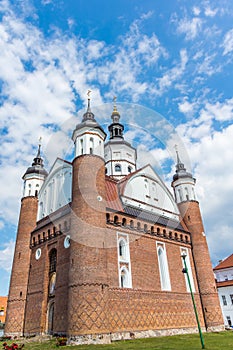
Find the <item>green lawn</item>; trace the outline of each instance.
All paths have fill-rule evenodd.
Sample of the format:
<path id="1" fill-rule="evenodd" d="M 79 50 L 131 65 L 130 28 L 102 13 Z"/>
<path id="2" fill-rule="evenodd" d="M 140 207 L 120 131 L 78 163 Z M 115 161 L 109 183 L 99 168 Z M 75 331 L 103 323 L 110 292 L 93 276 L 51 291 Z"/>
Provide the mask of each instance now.
<path id="1" fill-rule="evenodd" d="M 105 349 L 114 350 L 197 350 L 201 349 L 201 345 L 199 337 L 196 333 L 192 335 L 183 335 L 166 337 L 162 337 L 143 339 L 123 341 L 115 342 L 111 344 L 107 345 L 93 345 L 71 346 L 73 347 L 66 346 L 60 347 L 60 349 L 93 350 L 107 350 Z M 204 334 L 205 345 L 205 349 L 210 350 L 233 350 L 233 331 L 228 331 L 226 332 L 216 333 L 212 333 Z M 52 340 L 44 343 L 34 343 L 36 342 L 25 343 L 24 350 L 35 350 L 42 349 L 44 350 L 57 349 L 59 348 L 55 345 L 56 341 Z M 2 347 L 2 343 L 0 343 L 0 347 Z"/>

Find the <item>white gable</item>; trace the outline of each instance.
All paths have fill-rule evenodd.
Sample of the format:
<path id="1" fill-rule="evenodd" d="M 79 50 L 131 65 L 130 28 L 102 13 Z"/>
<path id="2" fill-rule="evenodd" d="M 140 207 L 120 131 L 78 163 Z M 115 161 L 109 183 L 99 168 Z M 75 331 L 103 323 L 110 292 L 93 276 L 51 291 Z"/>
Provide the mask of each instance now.
<path id="1" fill-rule="evenodd" d="M 179 211 L 174 199 L 172 195 L 163 182 L 159 176 L 155 172 L 150 165 L 148 165 L 137 172 L 130 177 L 127 181 L 122 191 L 122 200 L 124 204 L 133 206 L 155 213 L 159 215 L 168 217 L 173 219 L 178 220 L 179 215 Z"/>
<path id="2" fill-rule="evenodd" d="M 37 219 L 39 220 L 55 211 L 63 206 L 67 204 L 71 201 L 72 172 L 72 165 L 64 160 L 57 158 L 50 171 L 39 193 L 38 199 L 39 201 L 38 211 L 38 215 Z"/>

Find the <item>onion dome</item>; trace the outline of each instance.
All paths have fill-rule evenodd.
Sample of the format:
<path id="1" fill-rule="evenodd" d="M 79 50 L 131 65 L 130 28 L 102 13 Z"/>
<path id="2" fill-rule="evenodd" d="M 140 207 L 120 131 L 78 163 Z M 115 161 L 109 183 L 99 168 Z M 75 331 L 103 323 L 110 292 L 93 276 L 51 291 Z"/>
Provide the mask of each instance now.
<path id="1" fill-rule="evenodd" d="M 187 172 L 185 166 L 184 168 L 184 164 L 181 161 L 179 157 L 178 150 L 176 150 L 177 158 L 176 170 L 176 174 L 174 174 L 173 179 L 173 181 L 177 180 L 181 178 L 193 178 L 192 174 Z"/>
<path id="2" fill-rule="evenodd" d="M 124 127 L 119 121 L 120 119 L 120 115 L 117 109 L 116 102 L 116 97 L 114 97 L 114 104 L 113 111 L 111 117 L 112 121 L 113 121 L 111 125 L 109 125 L 108 129 L 110 133 L 110 140 L 115 139 L 124 139 L 123 135 Z"/>
<path id="3" fill-rule="evenodd" d="M 23 179 L 26 175 L 31 174 L 37 174 L 44 175 L 46 177 L 48 174 L 46 170 L 44 169 L 43 160 L 40 153 L 41 144 L 39 144 L 38 149 L 38 151 L 36 157 L 33 159 L 32 166 L 28 168 L 23 177 Z"/>
<path id="4" fill-rule="evenodd" d="M 92 111 L 91 112 L 90 102 L 90 98 L 89 96 L 91 91 L 89 89 L 88 94 L 88 103 L 87 110 L 83 115 L 82 122 L 77 125 L 76 126 L 75 131 L 74 129 L 73 135 L 74 137 L 75 132 L 80 129 L 86 126 L 89 127 L 93 128 L 97 128 L 101 130 L 104 134 L 106 137 L 106 135 L 103 129 L 98 123 L 95 119 L 95 117 Z"/>

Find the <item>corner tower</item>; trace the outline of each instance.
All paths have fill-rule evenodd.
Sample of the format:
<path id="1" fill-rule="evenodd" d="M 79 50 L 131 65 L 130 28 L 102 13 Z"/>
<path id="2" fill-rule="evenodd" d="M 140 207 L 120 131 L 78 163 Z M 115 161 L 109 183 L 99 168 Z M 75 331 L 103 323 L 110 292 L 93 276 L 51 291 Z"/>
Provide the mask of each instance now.
<path id="1" fill-rule="evenodd" d="M 11 277 L 6 318 L 5 333 L 7 335 L 11 335 L 22 336 L 24 331 L 24 323 L 26 299 L 28 282 L 28 278 L 30 266 L 30 257 L 31 253 L 30 248 L 30 241 L 31 233 L 36 225 L 38 205 L 37 195 L 47 175 L 47 173 L 43 166 L 43 161 L 40 154 L 40 144 L 39 146 L 37 155 L 34 159 L 31 167 L 29 167 L 23 176 L 24 184 L 23 196 L 21 201 L 21 205 L 15 248 Z"/>
<path id="2" fill-rule="evenodd" d="M 104 148 L 106 167 L 106 172 L 108 176 L 111 176 L 117 179 L 120 179 L 136 170 L 136 162 L 137 156 L 136 149 L 132 147 L 129 143 L 124 140 L 124 126 L 120 122 L 120 115 L 117 109 L 116 102 L 115 104 L 116 98 L 114 98 L 114 106 L 113 111 L 111 117 L 113 123 L 109 125 L 108 129 L 110 133 L 110 140 L 106 143 Z"/>
<path id="3" fill-rule="evenodd" d="M 176 201 L 183 221 L 187 227 L 191 235 L 193 257 L 195 266 L 197 279 L 202 306 L 206 329 L 209 330 L 223 330 L 223 322 L 222 315 L 211 262 L 201 215 L 199 204 L 196 198 L 195 191 L 195 180 L 192 175 L 193 174 L 187 172 L 184 165 L 181 161 L 177 151 L 177 156 L 176 173 L 173 177 L 172 188 L 173 186 Z"/>
<path id="4" fill-rule="evenodd" d="M 73 139 L 75 146 L 75 156 L 73 163 L 71 229 L 70 260 L 68 302 L 68 322 L 67 335 L 75 337 L 84 334 L 92 334 L 98 331 L 99 324 L 104 322 L 98 312 L 101 308 L 100 304 L 103 299 L 103 293 L 107 283 L 106 254 L 106 239 L 105 235 L 106 223 L 106 207 L 105 200 L 106 196 L 105 181 L 104 142 L 106 135 L 103 129 L 96 121 L 90 107 L 90 99 L 88 95 L 88 106 L 81 123 L 77 125 L 73 133 Z"/>

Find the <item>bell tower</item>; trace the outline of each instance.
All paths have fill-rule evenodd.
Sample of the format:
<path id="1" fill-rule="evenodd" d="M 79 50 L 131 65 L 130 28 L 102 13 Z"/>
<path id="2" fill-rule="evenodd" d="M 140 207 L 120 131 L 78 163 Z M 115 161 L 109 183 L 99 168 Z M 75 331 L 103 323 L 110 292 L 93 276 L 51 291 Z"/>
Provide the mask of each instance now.
<path id="1" fill-rule="evenodd" d="M 192 248 L 193 258 L 195 266 L 200 295 L 205 323 L 207 330 L 223 330 L 223 322 L 222 315 L 211 262 L 208 247 L 200 210 L 199 203 L 196 198 L 195 191 L 195 182 L 196 182 L 191 173 L 187 172 L 179 157 L 178 151 L 176 151 L 177 155 L 176 173 L 173 177 L 172 187 L 174 191 L 175 197 L 180 213 L 181 217 L 191 234 Z"/>
<path id="2" fill-rule="evenodd" d="M 39 144 L 37 155 L 34 159 L 31 167 L 29 167 L 23 176 L 24 184 L 23 196 L 21 200 L 21 204 L 15 248 L 11 277 L 8 300 L 5 329 L 5 334 L 13 336 L 22 336 L 24 331 L 24 323 L 26 299 L 27 292 L 28 278 L 30 266 L 30 257 L 31 253 L 30 248 L 30 241 L 31 233 L 36 225 L 38 205 L 37 195 L 47 175 L 47 173 L 43 165 L 43 161 L 40 154 L 40 149 L 41 145 Z"/>
<path id="3" fill-rule="evenodd" d="M 132 147 L 129 143 L 124 140 L 124 126 L 120 122 L 120 115 L 117 109 L 116 102 L 116 98 L 115 96 L 113 111 L 111 116 L 112 122 L 109 126 L 108 129 L 110 133 L 110 139 L 105 145 L 104 149 L 106 166 L 106 174 L 116 179 L 120 179 L 136 170 L 136 162 L 137 156 L 136 149 Z"/>
<path id="4" fill-rule="evenodd" d="M 97 311 L 101 308 L 99 303 L 103 298 L 104 289 L 107 285 L 106 252 L 106 207 L 105 200 L 106 196 L 105 181 L 104 142 L 106 135 L 103 129 L 96 121 L 94 115 L 91 111 L 89 94 L 88 97 L 88 106 L 81 123 L 77 125 L 73 133 L 73 138 L 75 149 L 75 157 L 73 161 L 73 168 L 72 191 L 70 245 L 70 258 L 68 306 L 68 325 L 67 332 L 69 336 L 77 336 L 84 334 L 94 333 L 98 331 L 98 324 L 103 321 Z M 94 319 L 92 314 L 93 310 L 97 310 Z"/>

